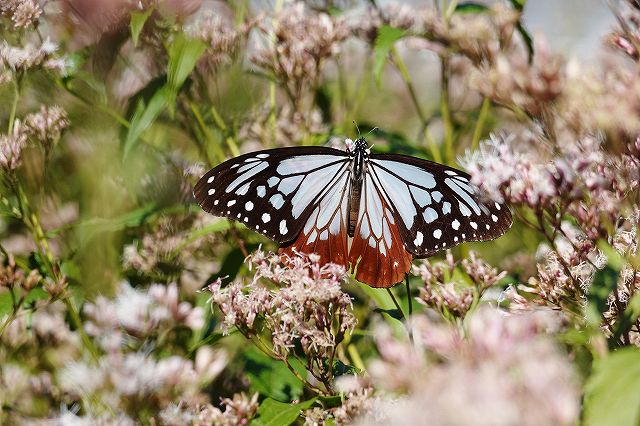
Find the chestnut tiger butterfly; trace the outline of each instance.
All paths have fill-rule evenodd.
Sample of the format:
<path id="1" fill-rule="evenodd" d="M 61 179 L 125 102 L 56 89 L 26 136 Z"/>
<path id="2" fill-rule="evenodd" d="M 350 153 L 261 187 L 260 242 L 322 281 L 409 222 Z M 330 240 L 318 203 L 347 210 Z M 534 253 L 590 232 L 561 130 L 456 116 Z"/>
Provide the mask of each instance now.
<path id="1" fill-rule="evenodd" d="M 194 195 L 200 206 L 207 212 L 232 219 L 279 243 L 283 253 L 317 253 L 321 263 L 332 262 L 346 267 L 359 281 L 374 287 L 390 287 L 402 280 L 405 273 L 409 272 L 413 258 L 427 257 L 466 241 L 483 241 L 497 238 L 508 230 L 512 222 L 511 214 L 506 205 L 482 199 L 466 173 L 444 165 L 405 155 L 372 153 L 363 137 L 354 142 L 347 138 L 345 151 L 327 147 L 302 147 L 280 148 L 248 153 L 226 161 L 206 173 L 195 186 Z"/>

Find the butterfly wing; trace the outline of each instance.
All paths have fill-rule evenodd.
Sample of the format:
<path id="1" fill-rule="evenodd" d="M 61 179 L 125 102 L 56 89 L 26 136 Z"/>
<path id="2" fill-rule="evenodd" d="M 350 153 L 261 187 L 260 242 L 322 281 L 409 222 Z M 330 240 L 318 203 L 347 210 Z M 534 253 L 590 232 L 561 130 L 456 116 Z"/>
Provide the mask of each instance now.
<path id="1" fill-rule="evenodd" d="M 294 242 L 280 250 L 290 256 L 296 253 L 314 253 L 320 256 L 320 264 L 330 262 L 347 267 L 348 239 L 347 225 L 348 205 L 351 171 L 348 167 L 342 169 L 326 187 L 313 204 L 313 210 L 307 219 L 303 228 Z"/>
<path id="2" fill-rule="evenodd" d="M 357 280 L 368 284 L 373 287 L 389 287 L 401 281 L 404 274 L 410 270 L 412 257 L 405 248 L 397 221 L 397 214 L 396 209 L 385 196 L 380 186 L 375 183 L 372 173 L 366 173 L 363 179 L 358 218 L 349 255 L 349 262 Z"/>
<path id="3" fill-rule="evenodd" d="M 194 195 L 197 201 L 204 210 L 215 215 L 231 218 L 280 243 L 289 243 L 294 241 L 301 232 L 309 217 L 336 181 L 336 176 L 342 176 L 349 165 L 349 157 L 344 151 L 323 147 L 297 147 L 295 148 L 281 148 L 245 154 L 222 163 L 205 174 L 194 187 Z"/>
<path id="4" fill-rule="evenodd" d="M 469 175 L 459 170 L 425 160 L 396 154 L 372 155 L 368 165 L 368 172 L 376 186 L 382 191 L 388 205 L 392 207 L 406 249 L 416 257 L 431 256 L 440 250 L 450 248 L 464 241 L 482 241 L 494 239 L 505 233 L 511 225 L 512 219 L 509 209 L 504 205 L 490 201 L 483 200 L 478 191 L 469 181 Z"/>

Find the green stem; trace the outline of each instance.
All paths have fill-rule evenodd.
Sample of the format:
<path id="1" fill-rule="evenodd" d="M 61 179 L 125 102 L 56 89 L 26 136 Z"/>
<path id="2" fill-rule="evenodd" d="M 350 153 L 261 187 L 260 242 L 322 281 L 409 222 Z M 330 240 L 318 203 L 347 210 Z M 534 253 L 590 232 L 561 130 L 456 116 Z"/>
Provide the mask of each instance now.
<path id="1" fill-rule="evenodd" d="M 471 146 L 472 150 L 477 150 L 479 146 L 479 142 L 482 136 L 484 130 L 484 126 L 487 119 L 489 110 L 491 103 L 490 99 L 486 96 L 483 100 L 480 110 L 477 122 L 473 133 Z"/>
<path id="2" fill-rule="evenodd" d="M 407 318 L 404 312 L 400 306 L 397 300 L 390 289 L 391 288 L 386 288 L 387 293 L 388 293 L 392 300 L 396 308 L 402 316 L 406 323 Z"/>
<path id="3" fill-rule="evenodd" d="M 396 66 L 409 92 L 413 104 L 420 119 L 425 126 L 428 120 L 426 116 L 419 103 L 415 88 L 407 68 L 404 62 L 401 57 L 398 53 L 395 47 L 392 47 L 390 51 L 393 62 Z"/>
<path id="4" fill-rule="evenodd" d="M 412 302 L 411 291 L 409 280 L 409 276 L 406 272 L 405 274 L 405 278 L 407 295 L 407 299 L 409 312 L 409 316 L 411 316 L 413 312 Z"/>
<path id="5" fill-rule="evenodd" d="M 230 151 L 233 156 L 239 156 L 240 154 L 239 148 L 232 137 L 228 135 L 228 128 L 224 122 L 222 118 L 215 107 L 211 104 L 211 112 L 213 117 L 216 124 L 220 129 L 226 136 L 225 140 Z"/>
<path id="6" fill-rule="evenodd" d="M 7 132 L 10 136 L 13 132 L 14 127 L 18 101 L 20 94 L 20 80 L 22 79 L 18 75 L 13 82 L 14 90 L 14 95 L 9 117 L 8 130 Z"/>
<path id="7" fill-rule="evenodd" d="M 89 352 L 91 356 L 96 364 L 99 360 L 99 353 L 93 342 L 86 333 L 83 327 L 82 321 L 80 316 L 78 312 L 73 304 L 69 295 L 65 295 L 62 299 L 70 315 L 71 320 L 76 328 L 76 331 L 79 333 L 84 346 Z"/>
<path id="8" fill-rule="evenodd" d="M 441 113 L 444 129 L 444 158 L 446 163 L 450 165 L 454 163 L 455 157 L 453 146 L 453 127 L 450 108 L 449 95 L 449 75 L 448 77 L 449 69 L 448 58 L 442 56 L 441 67 L 441 97 L 440 101 Z"/>

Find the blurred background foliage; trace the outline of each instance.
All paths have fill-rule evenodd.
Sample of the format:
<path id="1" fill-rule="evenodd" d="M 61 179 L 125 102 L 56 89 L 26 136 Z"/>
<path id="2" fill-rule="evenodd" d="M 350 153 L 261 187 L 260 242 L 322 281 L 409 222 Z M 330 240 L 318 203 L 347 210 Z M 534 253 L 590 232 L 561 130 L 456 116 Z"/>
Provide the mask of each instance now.
<path id="1" fill-rule="evenodd" d="M 606 52 L 599 58 L 578 49 L 578 58 L 567 59 L 555 49 L 555 38 L 531 33 L 523 16 L 532 7 L 531 25 L 551 19 L 551 13 L 534 1 L 389 3 L 346 1 L 271 2 L 199 0 L 116 1 L 62 0 L 10 0 L 1 6 L 0 93 L 2 196 L 0 207 L 0 248 L 4 265 L 0 275 L 0 391 L 0 422 L 18 423 L 26 419 L 47 418 L 62 422 L 235 424 L 255 419 L 256 424 L 348 423 L 367 411 L 374 395 L 388 387 L 394 395 L 415 395 L 431 383 L 377 384 L 374 363 L 408 362 L 385 353 L 385 323 L 404 346 L 408 315 L 448 324 L 442 334 L 468 336 L 473 311 L 489 331 L 496 320 L 478 306 L 499 305 L 509 312 L 542 310 L 562 313 L 553 327 L 535 321 L 528 332 L 502 325 L 505 341 L 536 346 L 540 335 L 552 334 L 562 356 L 558 382 L 545 382 L 540 394 L 559 386 L 558 408 L 544 399 L 541 417 L 517 424 L 638 424 L 638 357 L 637 188 L 638 130 L 638 4 L 613 1 L 604 24 Z M 374 151 L 402 153 L 468 169 L 480 187 L 514 205 L 514 228 L 494 243 L 465 244 L 416 268 L 409 295 L 402 285 L 387 293 L 334 274 L 352 300 L 346 333 L 327 328 L 331 356 L 306 348 L 302 331 L 289 347 L 277 342 L 275 312 L 257 310 L 260 326 L 240 320 L 229 305 L 254 302 L 249 285 L 244 303 L 232 300 L 229 282 L 256 282 L 256 267 L 275 294 L 296 286 L 244 259 L 253 253 L 276 250 L 276 245 L 238 224 L 204 214 L 192 200 L 191 187 L 206 170 L 240 153 L 281 146 L 318 145 L 342 147 L 344 137 L 356 137 L 355 121 L 371 143 Z M 424 336 L 430 363 L 446 365 L 448 358 L 416 327 L 417 342 Z M 337 389 L 335 378 L 354 375 L 374 382 L 359 383 L 357 390 Z M 320 309 L 334 310 L 344 299 L 336 292 L 329 301 L 313 299 Z M 460 351 L 481 350 L 482 326 L 475 333 Z M 557 364 L 556 351 L 543 349 L 541 370 Z M 512 405 L 535 412 L 536 393 Z M 144 370 L 159 377 L 152 386 L 139 377 Z M 215 282 L 213 305 L 204 287 Z M 522 364 L 535 371 L 534 362 L 523 358 Z M 507 365 L 520 355 L 495 361 Z M 21 384 L 9 393 L 12 377 Z M 312 258 L 298 272 L 314 267 Z"/>

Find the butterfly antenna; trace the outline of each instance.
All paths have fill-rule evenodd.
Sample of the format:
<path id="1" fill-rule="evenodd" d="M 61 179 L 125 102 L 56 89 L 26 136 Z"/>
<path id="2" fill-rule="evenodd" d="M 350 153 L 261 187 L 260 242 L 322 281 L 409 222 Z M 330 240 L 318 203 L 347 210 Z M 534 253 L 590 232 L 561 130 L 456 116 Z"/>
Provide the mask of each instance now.
<path id="1" fill-rule="evenodd" d="M 364 136 L 367 136 L 377 130 L 379 130 L 379 129 L 377 126 L 373 128 Z"/>
<path id="2" fill-rule="evenodd" d="M 362 137 L 361 136 L 361 133 L 358 126 L 356 121 L 354 120 L 353 119 L 353 124 L 354 124 L 357 130 L 358 134 L 358 138 Z"/>

